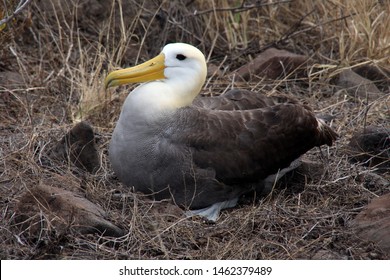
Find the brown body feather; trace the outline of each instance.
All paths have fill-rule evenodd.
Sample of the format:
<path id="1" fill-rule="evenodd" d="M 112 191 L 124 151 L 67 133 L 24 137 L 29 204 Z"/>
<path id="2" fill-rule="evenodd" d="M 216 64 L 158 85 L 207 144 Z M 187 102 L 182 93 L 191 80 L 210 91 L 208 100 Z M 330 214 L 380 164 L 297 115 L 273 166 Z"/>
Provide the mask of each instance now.
<path id="1" fill-rule="evenodd" d="M 173 198 L 177 204 L 196 209 L 209 206 L 214 203 L 231 199 L 262 185 L 262 180 L 284 168 L 311 148 L 325 144 L 331 145 L 338 136 L 331 128 L 317 119 L 311 109 L 292 98 L 281 95 L 271 97 L 248 91 L 234 90 L 218 97 L 195 99 L 192 106 L 177 109 L 174 113 L 150 122 L 140 129 L 136 127 L 126 128 L 130 136 L 125 141 L 114 136 L 110 148 L 110 154 L 114 169 L 122 182 L 142 192 L 152 194 L 158 199 Z"/>

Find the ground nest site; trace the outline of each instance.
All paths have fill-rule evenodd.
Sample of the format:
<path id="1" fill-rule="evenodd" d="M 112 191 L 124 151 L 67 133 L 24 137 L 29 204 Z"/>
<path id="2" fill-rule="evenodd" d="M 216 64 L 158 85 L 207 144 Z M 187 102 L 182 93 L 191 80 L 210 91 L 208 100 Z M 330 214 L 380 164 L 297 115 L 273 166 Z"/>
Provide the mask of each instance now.
<path id="1" fill-rule="evenodd" d="M 390 2 L 374 0 L 338 0 L 234 1 L 226 0 L 198 1 L 44 0 L 32 1 L 13 15 L 20 3 L 29 1 L 10 0 L 0 2 L 0 19 L 9 19 L 0 25 L 0 97 L 0 259 L 388 259 L 390 255 L 390 200 L 389 196 L 390 98 Z M 313 108 L 340 136 L 333 146 L 312 149 L 304 157 L 305 164 L 278 182 L 269 194 L 259 197 L 248 195 L 242 198 L 238 206 L 224 211 L 214 224 L 198 217 L 187 218 L 181 209 L 169 201 L 154 201 L 122 185 L 112 172 L 107 155 L 107 147 L 124 100 L 133 86 L 124 86 L 104 91 L 104 79 L 108 72 L 145 61 L 158 54 L 164 45 L 171 42 L 184 42 L 197 46 L 207 57 L 208 77 L 201 93 L 205 95 L 221 94 L 232 88 L 242 88 L 268 95 L 275 91 L 291 95 Z"/>

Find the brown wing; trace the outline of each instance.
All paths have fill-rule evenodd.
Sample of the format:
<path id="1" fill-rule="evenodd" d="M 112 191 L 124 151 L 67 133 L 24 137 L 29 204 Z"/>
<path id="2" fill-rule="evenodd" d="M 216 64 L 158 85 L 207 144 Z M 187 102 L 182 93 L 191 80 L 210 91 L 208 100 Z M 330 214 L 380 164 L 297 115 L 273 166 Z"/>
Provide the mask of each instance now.
<path id="1" fill-rule="evenodd" d="M 170 139 L 178 143 L 185 143 L 191 151 L 194 165 L 199 168 L 215 170 L 217 180 L 227 184 L 238 184 L 248 182 L 255 182 L 277 172 L 281 168 L 287 167 L 291 162 L 313 147 L 325 144 L 331 145 L 337 136 L 333 130 L 323 123 L 318 121 L 310 109 L 299 104 L 289 103 L 285 103 L 257 109 L 240 111 L 216 110 L 200 108 L 195 106 L 181 109 L 177 112 L 175 127 L 182 130 L 171 130 Z"/>
<path id="2" fill-rule="evenodd" d="M 215 110 L 247 110 L 261 108 L 268 106 L 271 106 L 275 104 L 273 100 L 265 95 L 250 91 L 246 90 L 241 90 L 235 89 L 229 91 L 224 94 L 217 96 L 210 97 L 206 96 L 199 96 L 193 101 L 193 105 L 197 107 L 206 109 Z"/>
<path id="3" fill-rule="evenodd" d="M 199 96 L 193 101 L 193 105 L 197 107 L 206 109 L 215 110 L 249 110 L 273 106 L 280 103 L 286 103 L 299 104 L 299 101 L 292 97 L 278 92 L 274 92 L 270 95 L 266 95 L 261 93 L 240 89 L 234 89 L 228 91 L 222 95 L 209 97 L 210 96 Z"/>

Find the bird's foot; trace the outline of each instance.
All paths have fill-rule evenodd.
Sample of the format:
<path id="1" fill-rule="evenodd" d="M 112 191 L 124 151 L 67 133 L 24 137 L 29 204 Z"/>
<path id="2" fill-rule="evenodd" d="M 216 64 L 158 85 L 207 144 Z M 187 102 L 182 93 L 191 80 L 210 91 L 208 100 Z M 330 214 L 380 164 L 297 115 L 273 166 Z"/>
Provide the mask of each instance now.
<path id="1" fill-rule="evenodd" d="M 196 216 L 201 216 L 206 218 L 207 220 L 215 222 L 218 219 L 220 212 L 222 209 L 231 208 L 237 205 L 238 199 L 239 198 L 233 198 L 233 199 L 215 203 L 212 205 L 208 207 L 200 209 L 186 211 L 185 214 L 188 217 Z"/>

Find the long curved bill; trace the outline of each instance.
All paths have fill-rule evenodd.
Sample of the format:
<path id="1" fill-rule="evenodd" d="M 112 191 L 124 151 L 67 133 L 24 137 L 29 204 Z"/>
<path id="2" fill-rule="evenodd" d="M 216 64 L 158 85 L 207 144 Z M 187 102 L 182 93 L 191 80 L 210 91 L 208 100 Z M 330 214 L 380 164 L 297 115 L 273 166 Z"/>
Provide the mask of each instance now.
<path id="1" fill-rule="evenodd" d="M 132 67 L 115 71 L 109 73 L 105 80 L 105 88 L 107 88 L 132 83 L 140 83 L 149 81 L 154 80 L 163 79 L 165 78 L 164 73 L 165 66 L 164 61 L 166 56 L 162 53 L 152 59 L 145 62 L 139 65 Z"/>

